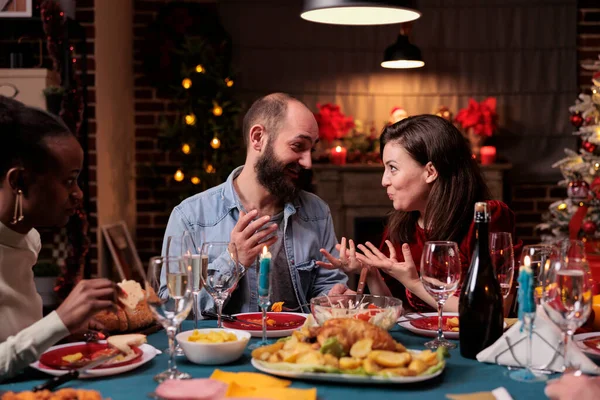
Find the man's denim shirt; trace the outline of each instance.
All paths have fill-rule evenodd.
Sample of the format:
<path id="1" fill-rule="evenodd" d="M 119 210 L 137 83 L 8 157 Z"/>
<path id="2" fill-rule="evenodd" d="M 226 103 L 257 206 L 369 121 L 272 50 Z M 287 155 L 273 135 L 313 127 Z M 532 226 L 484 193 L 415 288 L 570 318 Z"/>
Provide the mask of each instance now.
<path id="1" fill-rule="evenodd" d="M 283 239 L 293 286 L 299 304 L 305 305 L 314 297 L 327 294 L 334 284 L 347 282 L 346 274 L 338 270 L 330 270 L 317 266 L 315 261 L 320 260 L 326 261 L 319 251 L 322 247 L 336 257 L 340 254 L 335 248 L 337 241 L 330 211 L 326 203 L 314 194 L 302 191 L 296 200 L 285 204 L 283 221 L 285 234 Z M 162 255 L 166 253 L 166 239 L 170 236 L 181 236 L 186 229 L 191 233 L 195 241 L 208 242 L 221 242 L 230 240 L 230 235 L 243 209 L 233 185 L 233 179 L 240 174 L 242 167 L 238 167 L 229 176 L 225 183 L 193 196 L 185 200 L 172 211 L 167 227 L 163 244 Z M 258 311 L 256 264 L 247 269 L 245 278 L 238 287 L 236 297 L 242 299 L 241 312 Z M 199 297 L 199 311 L 214 309 L 213 298 L 203 289 Z M 160 296 L 166 295 L 166 275 L 163 269 L 161 276 Z M 181 254 L 181 249 L 174 248 L 169 250 L 170 255 Z M 310 312 L 309 307 L 304 306 L 301 312 Z M 273 303 L 279 299 L 270 299 Z"/>

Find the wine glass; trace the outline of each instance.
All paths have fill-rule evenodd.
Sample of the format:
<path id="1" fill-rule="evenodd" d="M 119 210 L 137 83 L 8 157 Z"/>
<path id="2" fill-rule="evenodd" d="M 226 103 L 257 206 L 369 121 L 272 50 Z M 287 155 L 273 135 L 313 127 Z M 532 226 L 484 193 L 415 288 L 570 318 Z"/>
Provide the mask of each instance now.
<path id="1" fill-rule="evenodd" d="M 165 256 L 170 257 L 189 256 L 184 259 L 191 263 L 192 259 L 188 257 L 194 253 L 195 245 L 191 234 L 187 231 L 183 231 L 182 235 L 176 235 L 168 236 L 166 240 Z M 175 352 L 175 356 L 184 356 L 184 352 L 180 345 L 176 341 Z M 197 329 L 197 326 L 196 307 L 194 307 L 195 326 Z M 180 331 L 180 325 L 178 328 L 178 334 Z"/>
<path id="2" fill-rule="evenodd" d="M 176 368 L 175 357 L 175 338 L 178 326 L 185 320 L 191 309 L 193 300 L 192 291 L 192 280 L 188 257 L 170 257 L 153 257 L 150 261 L 146 284 L 146 293 L 148 305 L 155 316 L 165 329 L 169 340 L 169 361 L 167 370 L 158 374 L 154 377 L 155 381 L 160 382 L 169 379 L 188 379 L 192 377 L 188 374 L 180 371 Z M 161 286 L 161 274 L 164 270 L 166 276 L 168 291 L 168 296 L 160 297 L 156 295 Z"/>
<path id="3" fill-rule="evenodd" d="M 563 348 L 564 372 L 570 372 L 581 376 L 579 365 L 574 364 L 568 357 L 568 345 L 572 341 L 574 332 L 585 323 L 591 313 L 592 295 L 589 264 L 585 258 L 561 257 L 553 261 L 547 273 L 542 299 L 543 307 L 549 318 L 563 331 Z"/>
<path id="4" fill-rule="evenodd" d="M 557 242 L 556 245 L 558 248 L 561 259 L 572 258 L 584 259 L 588 257 L 586 257 L 585 246 L 582 240 L 569 239 L 562 239 Z"/>
<path id="5" fill-rule="evenodd" d="M 450 349 L 456 348 L 456 344 L 451 343 L 444 338 L 443 330 L 442 326 L 443 322 L 442 314 L 444 305 L 447 300 L 457 289 L 460 281 L 461 271 L 461 267 L 458 247 L 455 242 L 447 241 L 430 241 L 425 243 L 421 259 L 420 272 L 420 279 L 427 292 L 436 300 L 438 311 L 438 335 L 436 339 L 425 343 L 425 346 L 431 349 L 435 349 L 439 347 L 444 347 Z"/>
<path id="6" fill-rule="evenodd" d="M 514 276 L 514 253 L 511 234 L 507 232 L 495 232 L 490 234 L 489 245 L 491 260 L 499 284 L 501 289 L 502 296 L 506 300 L 511 289 Z"/>
<path id="7" fill-rule="evenodd" d="M 207 242 L 202 245 L 201 255 L 207 259 L 206 278 L 202 277 L 205 290 L 212 296 L 217 307 L 218 323 L 218 327 L 222 328 L 222 321 L 221 316 L 224 303 L 227 298 L 235 288 L 242 272 L 238 257 L 236 245 L 232 242 Z"/>
<path id="8" fill-rule="evenodd" d="M 534 323 L 536 315 L 536 308 L 541 302 L 543 292 L 546 285 L 546 280 L 552 260 L 558 257 L 558 251 L 555 246 L 547 244 L 538 244 L 534 245 L 527 245 L 523 247 L 520 260 L 519 285 L 519 318 L 522 322 L 526 332 L 526 360 L 524 369 L 510 372 L 509 375 L 511 379 L 522 382 L 540 382 L 548 379 L 545 375 L 537 373 L 533 370 L 532 359 L 532 336 L 534 329 Z"/>

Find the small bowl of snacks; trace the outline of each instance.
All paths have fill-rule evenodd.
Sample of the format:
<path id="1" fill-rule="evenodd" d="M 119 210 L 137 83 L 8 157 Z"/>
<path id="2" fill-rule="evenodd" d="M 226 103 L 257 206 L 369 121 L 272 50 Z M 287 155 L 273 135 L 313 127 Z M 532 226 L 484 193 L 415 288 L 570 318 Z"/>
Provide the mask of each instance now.
<path id="1" fill-rule="evenodd" d="M 197 329 L 179 333 L 176 338 L 184 353 L 188 360 L 197 364 L 214 365 L 230 363 L 241 357 L 251 337 L 250 333 L 238 330 L 226 329 L 209 328 L 207 329 Z"/>
<path id="2" fill-rule="evenodd" d="M 363 320 L 386 330 L 392 329 L 402 312 L 402 300 L 393 297 L 372 295 L 333 295 L 331 296 L 322 296 L 311 299 L 311 312 L 317 323 L 322 326 L 325 321 L 334 318 L 350 318 Z"/>

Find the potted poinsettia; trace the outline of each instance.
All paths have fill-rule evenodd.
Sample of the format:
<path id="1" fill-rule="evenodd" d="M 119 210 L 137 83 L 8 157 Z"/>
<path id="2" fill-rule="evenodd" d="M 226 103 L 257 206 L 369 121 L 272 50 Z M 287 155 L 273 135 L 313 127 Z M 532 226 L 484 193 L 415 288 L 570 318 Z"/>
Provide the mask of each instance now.
<path id="1" fill-rule="evenodd" d="M 318 124 L 320 141 L 319 146 L 314 156 L 317 161 L 328 158 L 333 147 L 338 151 L 343 150 L 344 164 L 347 149 L 341 146 L 341 141 L 355 126 L 353 117 L 344 115 L 341 111 L 339 106 L 331 103 L 321 104 L 317 103 L 319 112 L 314 114 Z"/>
<path id="2" fill-rule="evenodd" d="M 472 98 L 469 99 L 469 103 L 467 107 L 459 110 L 455 119 L 466 132 L 467 137 L 471 146 L 472 152 L 475 156 L 479 157 L 481 147 L 486 139 L 492 136 L 497 127 L 496 98 L 490 97 L 479 103 Z"/>

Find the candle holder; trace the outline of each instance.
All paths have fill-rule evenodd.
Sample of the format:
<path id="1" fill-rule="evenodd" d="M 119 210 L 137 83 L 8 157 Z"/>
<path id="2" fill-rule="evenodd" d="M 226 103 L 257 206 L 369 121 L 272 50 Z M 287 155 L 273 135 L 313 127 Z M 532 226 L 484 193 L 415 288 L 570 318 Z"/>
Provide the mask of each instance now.
<path id="1" fill-rule="evenodd" d="M 268 344 L 267 337 L 267 312 L 271 304 L 270 297 L 270 280 L 271 276 L 270 272 L 271 260 L 272 256 L 268 251 L 266 246 L 264 246 L 263 251 L 259 258 L 258 267 L 258 305 L 262 312 L 262 340 L 250 346 L 251 350 Z"/>

